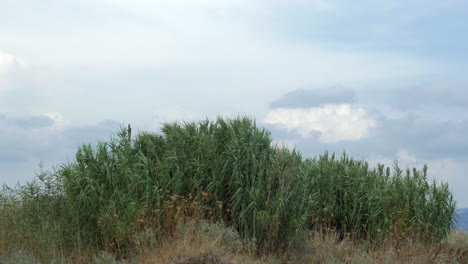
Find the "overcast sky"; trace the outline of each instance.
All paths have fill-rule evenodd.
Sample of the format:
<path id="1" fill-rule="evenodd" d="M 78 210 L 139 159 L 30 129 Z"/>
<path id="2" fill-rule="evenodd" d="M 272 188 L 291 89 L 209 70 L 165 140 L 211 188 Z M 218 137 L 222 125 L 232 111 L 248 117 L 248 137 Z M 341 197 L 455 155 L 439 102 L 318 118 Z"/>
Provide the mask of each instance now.
<path id="1" fill-rule="evenodd" d="M 468 67 L 468 2 L 464 0 L 429 1 L 365 0 L 359 2 L 331 0 L 169 0 L 165 1 L 145 0 L 7 0 L 1 2 L 0 15 L 0 182 L 11 184 L 32 179 L 40 161 L 48 168 L 72 160 L 78 145 L 108 139 L 121 125 L 130 123 L 135 129 L 159 132 L 160 122 L 244 115 L 255 117 L 259 125 L 271 130 L 276 142 L 297 148 L 306 156 L 314 156 L 326 150 L 340 152 L 345 150 L 355 158 L 390 164 L 397 159 L 403 167 L 428 165 L 432 179 L 449 182 L 460 207 L 468 207 L 468 76 L 465 71 Z"/>

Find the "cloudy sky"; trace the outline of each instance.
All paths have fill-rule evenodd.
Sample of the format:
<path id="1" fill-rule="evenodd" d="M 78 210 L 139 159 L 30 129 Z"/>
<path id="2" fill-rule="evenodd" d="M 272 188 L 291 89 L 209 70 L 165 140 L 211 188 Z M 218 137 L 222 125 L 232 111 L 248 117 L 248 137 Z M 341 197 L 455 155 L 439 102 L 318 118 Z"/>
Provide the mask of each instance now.
<path id="1" fill-rule="evenodd" d="M 157 132 L 162 121 L 193 120 L 223 116 L 249 115 L 256 118 L 258 124 L 271 130 L 276 142 L 300 149 L 306 156 L 314 156 L 326 150 L 340 152 L 345 150 L 356 158 L 389 164 L 398 159 L 402 166 L 421 166 L 428 163 L 430 176 L 436 180 L 449 182 L 460 207 L 468 207 L 468 118 L 468 34 L 468 2 L 461 0 L 432 1 L 366 0 L 356 2 L 341 0 L 169 0 L 165 1 L 143 0 L 7 0 L 2 2 L 0 10 L 0 182 L 11 184 L 32 179 L 41 160 L 47 169 L 62 162 L 72 161 L 78 145 L 107 139 L 123 124 L 130 124 L 136 129 Z"/>

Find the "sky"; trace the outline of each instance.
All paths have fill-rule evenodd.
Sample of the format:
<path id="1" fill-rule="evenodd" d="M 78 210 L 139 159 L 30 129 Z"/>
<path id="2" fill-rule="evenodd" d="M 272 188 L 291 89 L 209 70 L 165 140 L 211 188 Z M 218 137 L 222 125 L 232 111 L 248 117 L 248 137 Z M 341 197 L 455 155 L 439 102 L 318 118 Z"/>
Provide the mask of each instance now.
<path id="1" fill-rule="evenodd" d="M 431 179 L 449 183 L 460 208 L 468 207 L 468 108 L 468 33 L 468 2 L 463 0 L 430 1 L 414 0 L 364 0 L 357 2 L 341 0 L 171 0 L 164 1 L 143 0 L 3 0 L 0 12 L 0 182 L 12 185 L 32 180 L 40 162 L 48 169 L 73 160 L 77 146 L 109 139 L 122 125 L 131 124 L 134 130 L 159 133 L 162 122 L 214 119 L 218 116 L 233 117 L 245 115 L 255 118 L 257 124 L 270 130 L 276 143 L 301 151 L 306 158 L 321 154 L 326 150 L 339 153 L 345 152 L 358 159 L 365 159 L 374 165 L 380 162 L 390 165 L 396 160 L 404 167 L 428 165 Z"/>

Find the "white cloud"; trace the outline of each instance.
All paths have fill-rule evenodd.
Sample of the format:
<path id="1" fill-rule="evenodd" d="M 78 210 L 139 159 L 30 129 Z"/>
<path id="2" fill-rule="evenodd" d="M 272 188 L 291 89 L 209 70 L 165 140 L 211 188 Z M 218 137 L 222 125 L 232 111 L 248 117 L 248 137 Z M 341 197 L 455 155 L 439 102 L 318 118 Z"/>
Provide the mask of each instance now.
<path id="1" fill-rule="evenodd" d="M 49 112 L 47 113 L 43 114 L 53 120 L 54 122 L 51 129 L 59 131 L 64 129 L 66 126 L 70 124 L 70 121 L 65 118 L 62 114 L 55 112 Z"/>
<path id="2" fill-rule="evenodd" d="M 10 74 L 17 70 L 22 70 L 26 69 L 28 65 L 26 62 L 11 54 L 0 50 L 0 79 L 8 74 Z"/>
<path id="3" fill-rule="evenodd" d="M 320 139 L 324 142 L 335 142 L 345 140 L 355 141 L 367 137 L 369 133 L 370 128 L 374 126 L 375 122 L 367 116 L 365 111 L 360 108 L 354 108 L 347 104 L 341 104 L 337 105 L 325 105 L 325 107 L 305 109 L 298 108 L 294 109 L 280 108 L 272 111 L 268 113 L 263 122 L 267 124 L 279 125 L 281 127 L 296 131 L 304 137 L 315 131 L 321 132 Z"/>
<path id="4" fill-rule="evenodd" d="M 4 75 L 8 73 L 11 68 L 16 64 L 16 60 L 15 57 L 7 53 L 0 51 L 0 78 Z"/>
<path id="5" fill-rule="evenodd" d="M 418 160 L 415 155 L 411 154 L 407 149 L 400 149 L 397 154 L 398 160 L 405 162 L 414 163 Z"/>
<path id="6" fill-rule="evenodd" d="M 0 93 L 10 90 L 14 89 L 17 77 L 18 71 L 25 69 L 26 66 L 25 63 L 20 60 L 16 57 L 8 53 L 4 52 L 0 50 Z"/>

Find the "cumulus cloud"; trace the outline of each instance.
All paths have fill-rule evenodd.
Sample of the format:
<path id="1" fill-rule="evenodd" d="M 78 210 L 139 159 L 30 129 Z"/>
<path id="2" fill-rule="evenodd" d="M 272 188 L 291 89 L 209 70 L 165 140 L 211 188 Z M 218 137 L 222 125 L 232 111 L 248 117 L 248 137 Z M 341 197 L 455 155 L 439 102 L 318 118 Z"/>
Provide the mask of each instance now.
<path id="1" fill-rule="evenodd" d="M 320 108 L 298 109 L 293 109 L 281 108 L 270 111 L 263 121 L 264 123 L 278 125 L 287 129 L 296 131 L 304 137 L 314 132 L 320 132 L 320 139 L 324 142 L 351 141 L 359 140 L 368 136 L 370 128 L 374 126 L 374 121 L 367 117 L 366 112 L 360 108 L 353 107 L 347 104 L 341 104 L 337 105 L 326 105 Z"/>
<path id="2" fill-rule="evenodd" d="M 374 126 L 370 127 L 368 136 L 359 140 L 351 141 L 342 141 L 328 142 L 324 141 L 319 137 L 296 135 L 297 131 L 289 129 L 285 126 L 275 125 L 276 130 L 273 130 L 273 136 L 278 138 L 297 142 L 297 146 L 305 155 L 316 155 L 321 153 L 325 150 L 339 153 L 345 150 L 350 154 L 364 158 L 372 156 L 381 157 L 394 157 L 391 159 L 403 159 L 410 161 L 415 159 L 432 160 L 445 158 L 452 159 L 468 159 L 468 137 L 465 135 L 468 130 L 468 121 L 427 120 L 416 116 L 409 115 L 405 117 L 397 119 L 389 119 L 385 117 L 372 116 L 371 120 L 374 122 Z M 348 133 L 353 133 L 352 128 Z"/>
<path id="3" fill-rule="evenodd" d="M 339 104 L 354 103 L 356 95 L 354 90 L 349 88 L 339 87 L 332 87 L 324 89 L 299 89 L 292 92 L 287 93 L 280 98 L 272 102 L 271 105 L 272 108 L 302 108 L 317 107 L 329 104 Z"/>
<path id="4" fill-rule="evenodd" d="M 65 128 L 70 122 L 70 121 L 65 118 L 62 114 L 55 112 L 49 112 L 45 114 L 50 120 L 53 120 L 53 128 L 57 130 L 61 130 Z"/>

